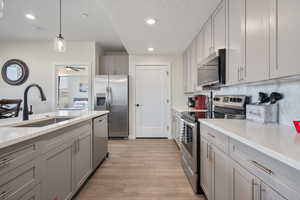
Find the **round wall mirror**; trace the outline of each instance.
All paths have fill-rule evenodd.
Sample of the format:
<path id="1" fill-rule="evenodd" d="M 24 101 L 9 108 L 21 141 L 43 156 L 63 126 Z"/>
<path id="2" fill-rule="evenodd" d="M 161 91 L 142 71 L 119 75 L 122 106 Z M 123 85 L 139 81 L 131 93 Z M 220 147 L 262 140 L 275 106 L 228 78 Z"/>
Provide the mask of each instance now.
<path id="1" fill-rule="evenodd" d="M 3 65 L 1 73 L 2 75 L 3 80 L 7 83 L 11 85 L 20 85 L 24 83 L 27 79 L 29 75 L 29 70 L 25 62 L 22 61 L 17 59 L 13 59 L 8 61 Z"/>

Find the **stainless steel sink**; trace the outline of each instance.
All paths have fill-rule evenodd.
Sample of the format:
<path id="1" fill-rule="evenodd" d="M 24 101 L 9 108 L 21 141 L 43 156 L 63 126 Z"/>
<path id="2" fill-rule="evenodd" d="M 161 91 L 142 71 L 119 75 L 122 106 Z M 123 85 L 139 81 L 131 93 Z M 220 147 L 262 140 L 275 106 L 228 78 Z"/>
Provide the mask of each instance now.
<path id="1" fill-rule="evenodd" d="M 25 124 L 13 126 L 16 127 L 42 127 L 54 124 L 68 120 L 75 118 L 73 117 L 54 117 L 56 118 L 52 118 L 39 121 L 33 122 L 29 123 L 31 122 Z"/>

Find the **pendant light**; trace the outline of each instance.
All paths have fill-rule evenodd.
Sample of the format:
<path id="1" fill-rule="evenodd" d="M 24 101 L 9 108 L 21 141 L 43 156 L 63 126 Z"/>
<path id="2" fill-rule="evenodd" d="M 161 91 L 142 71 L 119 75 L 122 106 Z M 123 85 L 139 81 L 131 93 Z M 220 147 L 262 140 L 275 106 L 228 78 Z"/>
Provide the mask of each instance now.
<path id="1" fill-rule="evenodd" d="M 5 4 L 4 0 L 0 0 L 0 19 L 3 18 L 4 14 L 4 8 Z"/>
<path id="2" fill-rule="evenodd" d="M 66 50 L 66 42 L 63 37 L 62 34 L 62 0 L 59 0 L 59 32 L 58 36 L 54 39 L 54 50 L 58 52 L 65 52 Z"/>

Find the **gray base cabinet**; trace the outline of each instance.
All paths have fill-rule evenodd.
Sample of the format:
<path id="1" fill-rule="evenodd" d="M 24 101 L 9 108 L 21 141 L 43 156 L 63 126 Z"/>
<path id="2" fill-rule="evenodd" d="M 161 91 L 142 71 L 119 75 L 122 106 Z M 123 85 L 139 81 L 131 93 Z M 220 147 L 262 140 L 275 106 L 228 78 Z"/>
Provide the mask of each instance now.
<path id="1" fill-rule="evenodd" d="M 88 177 L 92 171 L 92 154 L 91 150 L 92 146 L 92 124 L 91 122 L 84 124 L 80 124 L 63 130 L 64 134 L 59 136 L 59 141 L 56 136 L 52 139 L 49 139 L 48 143 L 51 148 L 43 157 L 43 166 L 44 176 L 42 182 L 42 189 L 43 199 L 48 200 L 58 199 L 61 200 L 69 200 L 80 187 Z"/>
<path id="2" fill-rule="evenodd" d="M 212 154 L 213 154 L 212 158 L 213 162 L 212 171 L 212 180 L 213 178 L 212 185 L 213 183 L 212 190 L 212 199 L 217 200 L 231 200 L 229 196 L 229 185 L 230 181 L 229 180 L 230 176 L 229 175 L 229 167 L 230 161 L 227 155 L 218 149 L 214 147 L 212 147 Z"/>
<path id="3" fill-rule="evenodd" d="M 200 183 L 208 200 L 231 200 L 229 196 L 229 164 L 229 160 L 228 156 L 209 142 L 203 137 L 201 137 L 201 174 Z"/>
<path id="4" fill-rule="evenodd" d="M 91 152 L 92 142 L 91 133 L 90 131 L 86 133 L 84 133 L 78 137 L 77 142 L 77 146 L 76 150 L 74 154 L 74 170 L 75 190 L 76 190 L 81 186 L 88 177 L 90 174 L 92 170 L 92 156 Z"/>
<path id="5" fill-rule="evenodd" d="M 73 190 L 72 185 L 72 162 L 73 146 L 71 141 L 70 141 L 48 152 L 45 156 L 43 161 L 44 167 L 44 175 L 42 183 L 42 191 L 44 200 L 52 200 L 54 199 L 67 200 L 71 199 Z"/>
<path id="6" fill-rule="evenodd" d="M 212 176 L 212 166 L 210 157 L 209 152 L 209 144 L 202 136 L 201 141 L 201 169 L 200 173 L 201 173 L 200 183 L 203 190 L 206 195 L 207 199 L 212 199 Z"/>
<path id="7" fill-rule="evenodd" d="M 93 148 L 93 123 L 91 119 L 83 122 L 58 130 L 37 138 L 14 145 L 4 149 L 0 149 L 0 200 L 71 200 L 74 195 L 91 174 L 93 170 L 92 164 L 93 156 L 92 150 Z M 99 134 L 105 135 L 105 142 L 99 147 L 106 149 L 103 155 L 107 152 L 107 116 L 102 116 L 96 119 L 104 119 L 100 125 L 106 129 L 99 129 Z"/>
<path id="8" fill-rule="evenodd" d="M 282 196 L 270 187 L 263 183 L 261 185 L 261 200 L 288 200 Z"/>
<path id="9" fill-rule="evenodd" d="M 34 188 L 30 190 L 23 193 L 17 193 L 17 194 L 6 199 L 4 200 L 42 200 L 40 196 L 40 194 L 41 194 L 39 185 Z"/>
<path id="10" fill-rule="evenodd" d="M 259 152 L 254 149 L 231 138 L 222 133 L 203 124 L 200 125 L 201 140 L 201 159 L 201 171 L 200 184 L 208 200 L 300 200 L 300 194 L 299 189 L 300 181 L 299 182 L 300 172 L 273 159 L 264 154 Z"/>
<path id="11" fill-rule="evenodd" d="M 236 163 L 232 163 L 231 174 L 232 180 L 230 185 L 231 187 L 231 195 L 232 195 L 231 199 L 234 200 L 242 200 L 240 199 L 247 200 L 254 200 L 256 199 L 254 193 L 255 176 L 254 176 Z"/>

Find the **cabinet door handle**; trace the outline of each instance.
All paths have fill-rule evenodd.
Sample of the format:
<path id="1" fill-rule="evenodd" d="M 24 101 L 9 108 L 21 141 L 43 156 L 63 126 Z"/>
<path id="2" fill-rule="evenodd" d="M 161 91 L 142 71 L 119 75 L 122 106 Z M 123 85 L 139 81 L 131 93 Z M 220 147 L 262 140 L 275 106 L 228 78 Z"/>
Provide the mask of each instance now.
<path id="1" fill-rule="evenodd" d="M 240 74 L 241 72 L 241 80 L 244 80 L 244 67 L 241 67 Z"/>
<path id="2" fill-rule="evenodd" d="M 212 146 L 210 144 L 209 151 L 209 160 L 212 161 L 213 159 L 213 153 Z"/>
<path id="3" fill-rule="evenodd" d="M 238 73 L 238 81 L 240 81 L 240 67 L 238 65 L 237 75 Z"/>
<path id="4" fill-rule="evenodd" d="M 265 167 L 257 162 L 253 160 L 250 160 L 250 164 L 251 162 L 254 166 L 268 174 L 271 175 L 274 173 L 273 171 Z"/>
<path id="5" fill-rule="evenodd" d="M 215 135 L 208 133 L 209 136 L 213 138 L 215 138 Z"/>
<path id="6" fill-rule="evenodd" d="M 255 200 L 256 200 L 257 196 L 256 193 L 257 195 L 256 189 L 260 184 L 255 181 L 257 180 L 253 179 L 252 180 L 252 199 Z"/>
<path id="7" fill-rule="evenodd" d="M 207 155 L 206 156 L 209 161 L 209 146 L 207 142 Z"/>
<path id="8" fill-rule="evenodd" d="M 77 152 L 81 151 L 80 150 L 80 139 L 77 139 L 78 151 Z"/>
<path id="9" fill-rule="evenodd" d="M 77 148 L 76 139 L 73 144 L 74 153 L 78 152 L 77 151 Z"/>

